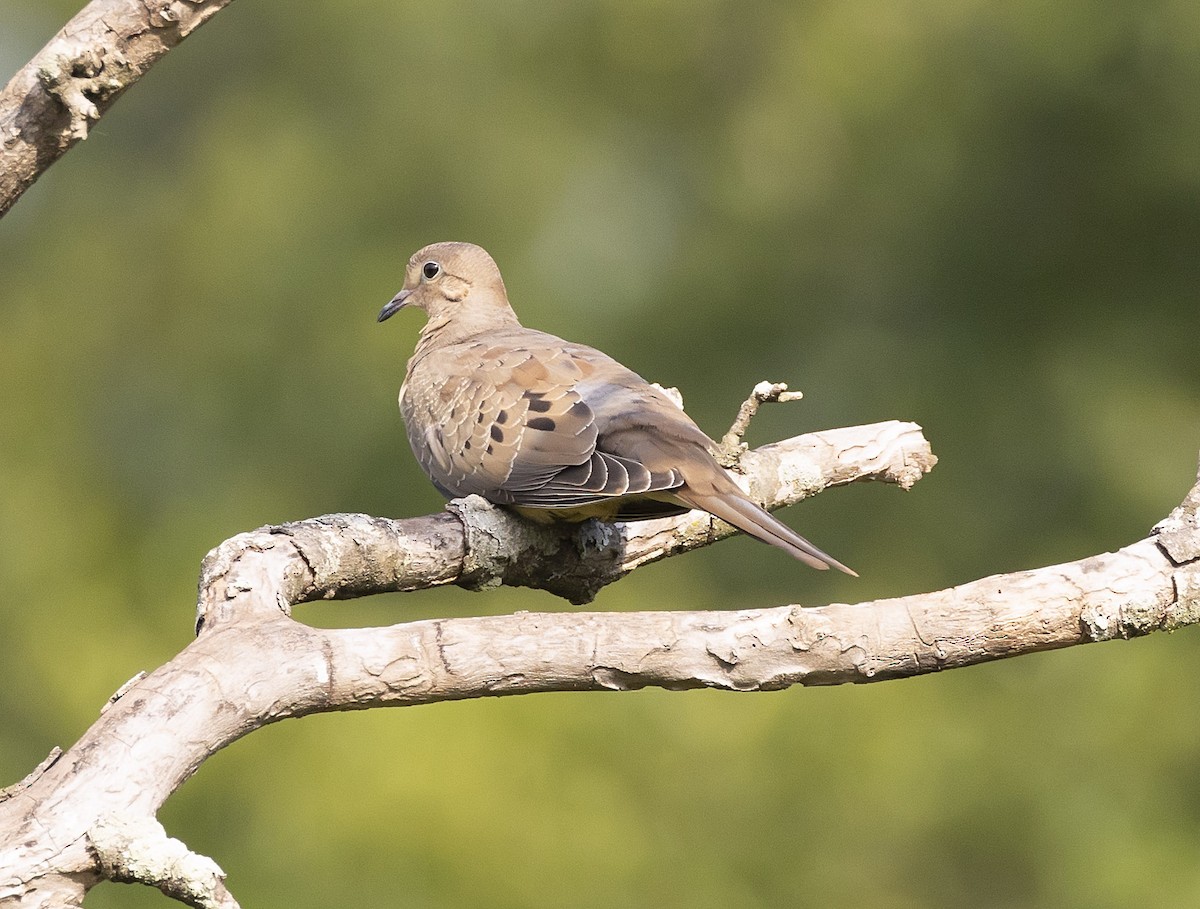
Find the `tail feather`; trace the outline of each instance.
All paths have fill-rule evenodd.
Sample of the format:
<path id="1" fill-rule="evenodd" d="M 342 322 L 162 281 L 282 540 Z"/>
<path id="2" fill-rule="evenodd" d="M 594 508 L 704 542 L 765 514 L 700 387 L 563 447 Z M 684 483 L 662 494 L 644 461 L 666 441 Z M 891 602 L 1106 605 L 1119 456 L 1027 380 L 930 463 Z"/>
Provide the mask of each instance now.
<path id="1" fill-rule="evenodd" d="M 675 491 L 676 496 L 691 507 L 706 511 L 758 539 L 782 549 L 811 567 L 822 570 L 832 567 L 857 578 L 857 573 L 815 546 L 755 503 L 742 495 L 740 490 L 701 495 L 685 486 Z"/>

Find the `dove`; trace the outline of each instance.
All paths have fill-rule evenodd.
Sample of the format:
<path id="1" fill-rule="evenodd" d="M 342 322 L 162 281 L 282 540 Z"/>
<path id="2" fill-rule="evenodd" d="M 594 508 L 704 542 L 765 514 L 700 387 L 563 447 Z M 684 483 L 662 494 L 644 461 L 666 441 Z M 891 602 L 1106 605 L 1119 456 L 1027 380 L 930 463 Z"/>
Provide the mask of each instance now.
<path id="1" fill-rule="evenodd" d="M 380 323 L 406 307 L 420 308 L 427 317 L 400 391 L 399 402 L 412 451 L 435 487 L 449 499 L 475 494 L 536 521 L 637 520 L 669 516 L 698 508 L 818 569 L 836 568 L 851 575 L 856 573 L 803 538 L 750 499 L 714 458 L 715 443 L 661 390 L 601 351 L 522 326 L 509 302 L 498 265 L 483 248 L 469 243 L 445 242 L 424 247 L 409 259 L 403 287 L 379 312 Z"/>

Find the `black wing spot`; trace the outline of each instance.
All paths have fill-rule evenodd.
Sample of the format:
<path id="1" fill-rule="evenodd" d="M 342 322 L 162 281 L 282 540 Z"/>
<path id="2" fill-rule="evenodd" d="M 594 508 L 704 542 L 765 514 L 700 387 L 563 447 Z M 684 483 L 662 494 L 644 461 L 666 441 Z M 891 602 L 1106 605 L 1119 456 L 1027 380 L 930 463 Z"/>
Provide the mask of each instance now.
<path id="1" fill-rule="evenodd" d="M 556 423 L 552 418 L 544 417 L 535 417 L 527 421 L 527 426 L 532 429 L 546 431 L 553 431 L 556 427 Z"/>
<path id="2" fill-rule="evenodd" d="M 500 424 L 506 423 L 508 419 L 508 413 L 506 409 L 501 409 L 498 413 L 496 418 L 496 422 Z"/>
<path id="3" fill-rule="evenodd" d="M 491 438 L 497 442 L 504 442 L 504 434 L 500 426 L 493 424 L 490 429 Z M 489 450 L 492 448 L 489 444 Z"/>
<path id="4" fill-rule="evenodd" d="M 540 397 L 534 397 L 527 395 L 526 397 L 529 399 L 528 410 L 535 413 L 544 413 L 551 409 L 552 403 Z"/>
<path id="5" fill-rule="evenodd" d="M 464 450 L 470 450 L 472 446 L 471 440 L 464 440 Z"/>

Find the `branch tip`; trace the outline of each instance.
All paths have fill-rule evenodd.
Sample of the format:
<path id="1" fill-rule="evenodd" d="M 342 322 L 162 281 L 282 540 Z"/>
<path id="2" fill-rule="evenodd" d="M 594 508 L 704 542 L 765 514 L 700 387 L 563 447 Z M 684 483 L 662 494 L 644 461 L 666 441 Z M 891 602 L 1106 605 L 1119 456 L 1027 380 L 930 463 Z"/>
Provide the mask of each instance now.
<path id="1" fill-rule="evenodd" d="M 764 380 L 755 385 L 750 395 L 742 404 L 729 431 L 723 436 L 715 453 L 716 458 L 723 467 L 732 468 L 737 466 L 743 454 L 748 448 L 743 439 L 751 421 L 762 403 L 782 403 L 800 400 L 804 397 L 801 391 L 789 391 L 786 383 L 773 383 Z"/>

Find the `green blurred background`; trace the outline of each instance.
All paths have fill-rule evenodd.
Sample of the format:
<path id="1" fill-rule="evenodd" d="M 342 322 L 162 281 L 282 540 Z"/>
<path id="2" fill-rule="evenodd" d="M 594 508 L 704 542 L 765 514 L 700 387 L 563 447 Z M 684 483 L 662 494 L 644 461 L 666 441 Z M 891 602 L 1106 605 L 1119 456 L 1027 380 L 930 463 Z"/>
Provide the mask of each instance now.
<path id="1" fill-rule="evenodd" d="M 935 589 L 980 576 L 1082 557 L 1140 539 L 1192 485 L 1200 439 L 1200 6 L 1190 2 L 792 2 L 360 2 L 289 6 L 241 0 L 169 55 L 0 222 L 0 784 L 21 778 L 54 744 L 69 746 L 123 681 L 168 659 L 190 639 L 198 563 L 209 548 L 242 529 L 339 510 L 406 517 L 441 507 L 409 455 L 394 400 L 420 317 L 374 323 L 414 249 L 438 239 L 472 239 L 493 252 L 526 323 L 599 346 L 654 380 L 679 386 L 700 425 L 719 434 L 756 380 L 788 380 L 807 400 L 765 410 L 751 431 L 756 444 L 818 428 L 896 418 L 920 421 L 942 463 L 908 495 L 877 485 L 834 491 L 785 513 L 786 520 L 863 574 L 859 581 L 811 572 L 754 541 L 736 540 L 646 569 L 600 595 L 596 609 L 699 609 L 863 599 Z M 963 906 L 1194 906 L 1200 903 L 1200 747 L 1195 632 L 1047 654 L 900 683 L 746 696 L 708 692 L 550 695 L 310 718 L 265 729 L 212 758 L 161 812 L 169 831 L 220 861 L 244 906 L 594 907 Z M 538 591 L 443 591 L 305 607 L 300 617 L 318 624 L 386 624 L 414 617 L 570 608 Z M 21 66 L 78 7 L 66 2 L 7 0 L 0 45 L 4 74 Z M 168 906 L 149 889 L 102 885 L 90 907 Z"/>

